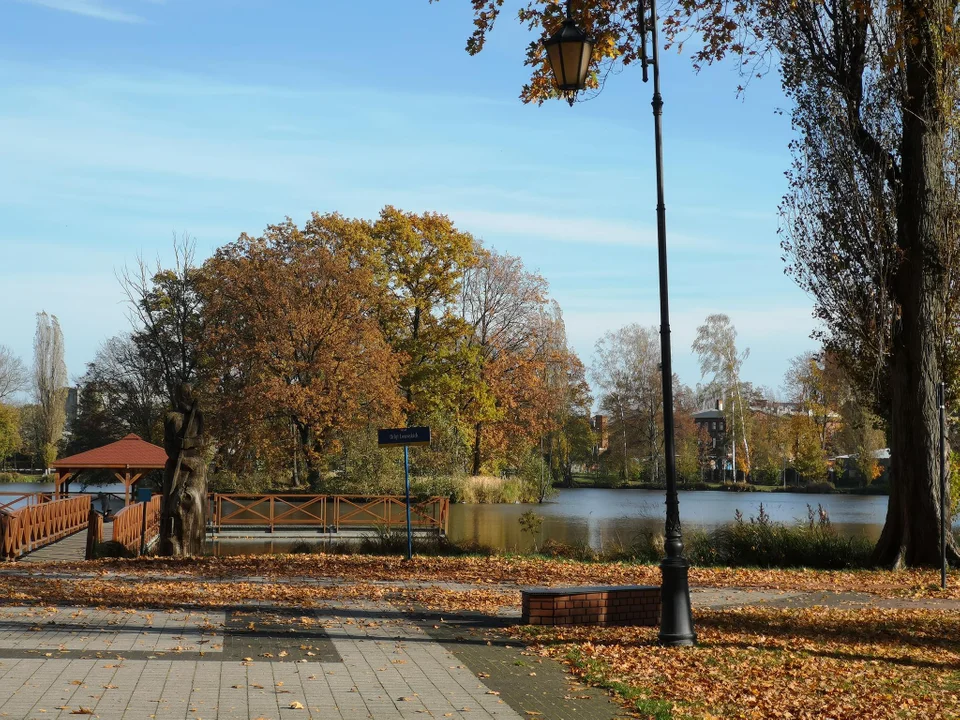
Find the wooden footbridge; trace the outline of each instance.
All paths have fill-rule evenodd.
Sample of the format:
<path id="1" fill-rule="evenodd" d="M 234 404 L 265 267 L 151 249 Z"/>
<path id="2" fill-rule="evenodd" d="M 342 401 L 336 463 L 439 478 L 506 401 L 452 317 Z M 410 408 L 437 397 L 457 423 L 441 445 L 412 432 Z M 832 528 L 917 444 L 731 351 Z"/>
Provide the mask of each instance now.
<path id="1" fill-rule="evenodd" d="M 29 494 L 0 493 L 0 559 L 39 562 L 83 559 L 92 555 L 95 545 L 108 540 L 118 542 L 135 554 L 154 543 L 159 533 L 161 498 L 157 494 L 148 501 L 128 504 L 105 523 L 102 515 L 93 507 L 92 498 L 96 493 L 58 494 L 41 493 Z M 244 534 L 283 532 L 285 536 L 317 537 L 367 533 L 378 530 L 393 530 L 407 527 L 405 499 L 400 496 L 364 496 L 289 494 L 215 494 L 209 496 L 208 531 L 214 538 L 240 532 Z M 411 526 L 418 531 L 445 536 L 449 521 L 449 498 L 431 497 L 411 503 Z"/>

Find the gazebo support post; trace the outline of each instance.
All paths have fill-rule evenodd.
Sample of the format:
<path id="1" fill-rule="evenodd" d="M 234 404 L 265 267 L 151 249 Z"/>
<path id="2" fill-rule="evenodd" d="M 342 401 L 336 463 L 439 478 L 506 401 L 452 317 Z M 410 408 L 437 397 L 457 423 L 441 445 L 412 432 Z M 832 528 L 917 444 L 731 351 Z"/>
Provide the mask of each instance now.
<path id="1" fill-rule="evenodd" d="M 115 472 L 115 476 L 119 482 L 121 482 L 124 486 L 124 507 L 129 506 L 131 493 L 131 475 L 129 469 L 122 476 L 119 472 Z"/>
<path id="2" fill-rule="evenodd" d="M 70 477 L 74 474 L 70 470 L 62 472 L 58 470 L 55 475 L 55 484 L 54 499 L 60 499 L 62 492 L 62 486 L 68 482 Z"/>
<path id="3" fill-rule="evenodd" d="M 128 482 L 128 494 L 133 495 L 133 491 L 136 484 L 143 475 L 144 474 L 139 472 L 132 475 L 127 474 Z"/>

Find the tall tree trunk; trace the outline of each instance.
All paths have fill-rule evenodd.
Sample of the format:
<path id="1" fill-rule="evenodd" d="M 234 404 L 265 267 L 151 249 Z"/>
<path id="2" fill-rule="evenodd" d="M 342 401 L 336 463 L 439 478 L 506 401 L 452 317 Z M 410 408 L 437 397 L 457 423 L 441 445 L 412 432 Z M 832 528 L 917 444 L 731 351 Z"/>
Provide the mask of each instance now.
<path id="1" fill-rule="evenodd" d="M 878 565 L 893 567 L 940 564 L 940 472 L 938 413 L 935 388 L 941 377 L 936 327 L 945 318 L 939 291 L 945 281 L 940 261 L 941 203 L 943 199 L 943 161 L 945 142 L 943 97 L 938 73 L 942 66 L 942 50 L 937 39 L 941 15 L 921 0 L 911 0 L 904 5 L 907 91 L 901 141 L 901 192 L 897 208 L 898 240 L 901 258 L 893 280 L 893 291 L 900 313 L 893 326 L 890 375 L 891 402 L 890 439 L 892 486 L 885 525 L 873 557 Z M 959 558 L 950 533 L 948 537 L 950 558 L 955 562 Z"/>
<path id="2" fill-rule="evenodd" d="M 626 426 L 622 403 L 619 406 L 621 418 L 622 444 L 623 448 L 622 477 L 625 483 L 628 478 L 628 466 L 627 443 Z"/>
<path id="3" fill-rule="evenodd" d="M 298 488 L 300 485 L 299 471 L 298 454 L 298 435 L 295 423 L 292 423 L 291 427 L 293 444 L 292 463 L 292 482 L 293 488 Z"/>
<path id="4" fill-rule="evenodd" d="M 656 419 L 655 414 L 651 414 L 649 421 L 649 441 L 652 464 L 652 484 L 658 483 L 660 476 L 660 466 L 659 462 L 660 456 L 659 449 L 657 445 L 656 430 Z"/>
<path id="5" fill-rule="evenodd" d="M 480 474 L 481 462 L 481 449 L 482 423 L 476 422 L 474 430 L 474 444 L 473 451 L 472 474 L 476 476 Z"/>
<path id="6" fill-rule="evenodd" d="M 317 488 L 321 479 L 320 468 L 316 462 L 317 452 L 317 446 L 314 440 L 311 428 L 308 424 L 298 422 L 297 425 L 299 431 L 301 448 L 303 448 L 304 462 L 307 484 L 312 488 Z"/>

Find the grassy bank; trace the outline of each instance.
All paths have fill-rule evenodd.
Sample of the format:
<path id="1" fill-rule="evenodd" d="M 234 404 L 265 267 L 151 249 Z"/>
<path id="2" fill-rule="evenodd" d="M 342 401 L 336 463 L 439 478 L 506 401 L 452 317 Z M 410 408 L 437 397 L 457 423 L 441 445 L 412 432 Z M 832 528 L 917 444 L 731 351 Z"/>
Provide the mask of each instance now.
<path id="1" fill-rule="evenodd" d="M 452 485 L 452 497 L 454 501 L 463 503 L 498 504 L 528 503 L 537 501 L 535 488 L 518 477 L 502 478 L 490 476 L 469 476 L 455 479 Z"/>
<path id="2" fill-rule="evenodd" d="M 808 519 L 806 523 L 790 525 L 772 521 L 761 503 L 757 517 L 744 518 L 738 511 L 733 522 L 710 531 L 688 530 L 684 533 L 685 556 L 692 565 L 707 567 L 735 567 L 840 569 L 869 567 L 873 544 L 865 538 L 841 536 L 832 526 L 825 510 L 808 505 Z M 643 533 L 628 543 L 608 543 L 600 552 L 586 544 L 570 545 L 549 541 L 543 544 L 542 554 L 586 561 L 608 561 L 658 563 L 664 556 L 664 537 L 658 534 Z"/>
<path id="3" fill-rule="evenodd" d="M 694 481 L 680 481 L 678 490 L 697 491 L 791 493 L 885 495 L 889 495 L 889 485 L 880 484 L 863 487 L 836 487 L 833 483 L 827 482 L 809 483 L 803 486 L 775 484 L 758 484 L 742 482 L 717 483 Z M 618 476 L 587 474 L 573 475 L 572 488 L 665 490 L 664 483 L 643 482 L 638 480 L 623 480 Z"/>
<path id="4" fill-rule="evenodd" d="M 15 472 L 0 472 L 0 484 L 29 483 L 41 483 L 49 480 L 50 479 L 40 475 L 26 475 Z"/>

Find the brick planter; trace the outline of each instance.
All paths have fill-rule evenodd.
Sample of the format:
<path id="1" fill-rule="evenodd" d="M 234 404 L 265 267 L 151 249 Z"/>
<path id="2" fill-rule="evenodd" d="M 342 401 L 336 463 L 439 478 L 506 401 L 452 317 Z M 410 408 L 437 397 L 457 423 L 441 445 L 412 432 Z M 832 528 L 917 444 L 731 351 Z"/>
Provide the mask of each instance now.
<path id="1" fill-rule="evenodd" d="M 600 586 L 595 587 L 537 588 L 522 591 L 522 623 L 533 625 L 618 625 L 657 626 L 660 620 L 660 586 Z"/>

